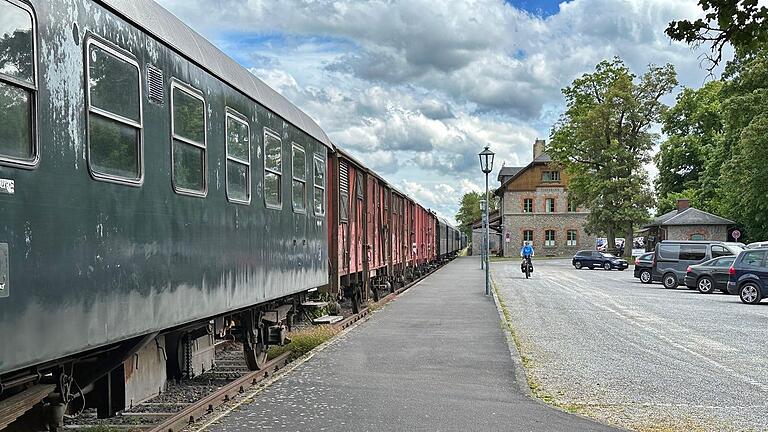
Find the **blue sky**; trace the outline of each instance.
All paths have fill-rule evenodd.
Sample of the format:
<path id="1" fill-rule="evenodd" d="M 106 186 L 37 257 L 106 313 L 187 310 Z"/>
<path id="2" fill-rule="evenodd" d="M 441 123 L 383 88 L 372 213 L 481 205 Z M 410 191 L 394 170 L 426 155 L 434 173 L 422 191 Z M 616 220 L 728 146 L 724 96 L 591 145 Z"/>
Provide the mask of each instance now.
<path id="1" fill-rule="evenodd" d="M 606 58 L 620 56 L 639 75 L 651 64 L 674 63 L 682 86 L 698 87 L 706 81 L 707 73 L 700 68 L 698 52 L 685 45 L 671 42 L 663 32 L 669 20 L 700 17 L 702 13 L 695 0 L 573 0 L 561 3 L 555 0 L 332 0 L 214 0 L 159 0 L 164 6 L 318 121 L 332 140 L 430 208 L 452 220 L 462 194 L 484 185 L 476 154 L 487 144 L 497 153 L 496 171 L 503 165 L 525 165 L 530 161 L 532 144 L 536 138 L 546 138 L 563 109 L 562 88 Z"/>

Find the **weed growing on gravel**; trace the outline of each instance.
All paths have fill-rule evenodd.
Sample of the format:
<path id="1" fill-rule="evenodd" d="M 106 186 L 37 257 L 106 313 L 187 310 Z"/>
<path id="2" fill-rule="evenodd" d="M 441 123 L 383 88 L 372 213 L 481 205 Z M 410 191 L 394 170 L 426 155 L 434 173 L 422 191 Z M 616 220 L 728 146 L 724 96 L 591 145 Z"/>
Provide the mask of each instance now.
<path id="1" fill-rule="evenodd" d="M 321 325 L 300 330 L 289 334 L 291 342 L 283 346 L 279 346 L 271 347 L 268 352 L 268 358 L 272 359 L 288 351 L 292 352 L 291 357 L 294 359 L 298 358 L 330 339 L 340 331 L 336 327 L 327 325 Z"/>
<path id="2" fill-rule="evenodd" d="M 381 306 L 375 302 L 371 301 L 368 301 L 367 304 L 368 311 L 372 313 L 378 310 Z"/>

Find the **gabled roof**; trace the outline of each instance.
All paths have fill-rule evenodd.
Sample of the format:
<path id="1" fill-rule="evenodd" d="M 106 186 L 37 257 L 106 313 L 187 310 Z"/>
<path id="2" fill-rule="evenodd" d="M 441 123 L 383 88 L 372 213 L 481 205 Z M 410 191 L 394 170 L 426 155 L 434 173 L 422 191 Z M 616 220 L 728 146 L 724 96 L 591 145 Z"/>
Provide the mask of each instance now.
<path id="1" fill-rule="evenodd" d="M 503 177 L 515 176 L 516 174 L 525 168 L 526 167 L 508 167 L 506 166 L 501 168 L 498 175 L 498 180 L 501 181 Z"/>
<path id="2" fill-rule="evenodd" d="M 524 172 L 528 169 L 535 165 L 540 164 L 546 164 L 551 162 L 550 156 L 545 152 L 544 152 L 541 154 L 525 167 L 508 167 L 513 170 L 517 170 L 513 172 L 515 173 L 507 177 L 497 189 L 494 193 L 498 195 L 508 184 L 518 177 Z M 501 173 L 506 167 L 499 172 L 501 177 Z"/>
<path id="3" fill-rule="evenodd" d="M 734 222 L 716 215 L 691 207 L 682 211 L 674 210 L 658 217 L 654 219 L 652 223 L 646 225 L 646 227 L 655 226 L 670 226 L 693 225 L 732 225 Z"/>

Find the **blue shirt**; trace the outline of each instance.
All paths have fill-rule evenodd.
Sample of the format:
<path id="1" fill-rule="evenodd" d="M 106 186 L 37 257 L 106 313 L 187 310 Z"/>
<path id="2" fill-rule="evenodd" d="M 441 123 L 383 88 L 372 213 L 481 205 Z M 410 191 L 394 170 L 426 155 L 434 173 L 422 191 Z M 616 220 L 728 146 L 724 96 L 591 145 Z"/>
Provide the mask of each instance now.
<path id="1" fill-rule="evenodd" d="M 521 254 L 524 256 L 532 256 L 534 251 L 532 246 L 528 245 L 525 245 L 521 250 Z"/>

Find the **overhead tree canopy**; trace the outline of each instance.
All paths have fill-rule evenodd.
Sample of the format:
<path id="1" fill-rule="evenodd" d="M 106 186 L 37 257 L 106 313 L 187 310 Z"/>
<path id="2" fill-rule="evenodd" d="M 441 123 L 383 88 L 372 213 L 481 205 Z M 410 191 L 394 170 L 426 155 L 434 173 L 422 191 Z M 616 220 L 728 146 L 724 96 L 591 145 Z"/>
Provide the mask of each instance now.
<path id="1" fill-rule="evenodd" d="M 682 41 L 695 46 L 702 44 L 711 44 L 711 54 L 707 56 L 710 62 L 708 70 L 712 71 L 722 60 L 724 48 L 729 42 L 740 54 L 745 55 L 765 45 L 768 41 L 768 7 L 759 5 L 759 0 L 699 0 L 699 4 L 705 12 L 705 17 L 693 21 L 689 20 L 674 21 L 670 22 L 666 30 L 667 35 L 675 40 Z"/>
<path id="2" fill-rule="evenodd" d="M 642 165 L 650 161 L 650 151 L 658 137 L 649 130 L 652 125 L 660 121 L 666 106 L 659 101 L 677 85 L 676 74 L 672 65 L 660 67 L 651 65 L 648 71 L 638 79 L 618 57 L 610 61 L 603 61 L 597 65 L 594 72 L 583 75 L 562 91 L 566 100 L 567 110 L 554 127 L 548 152 L 554 161 L 564 166 L 569 175 L 569 195 L 576 203 L 590 209 L 586 227 L 591 233 L 606 233 L 610 247 L 614 248 L 616 233 L 623 231 L 627 238 L 632 238 L 634 224 L 648 220 L 648 211 L 654 204 L 647 173 Z M 631 253 L 628 247 L 625 253 Z"/>

